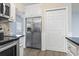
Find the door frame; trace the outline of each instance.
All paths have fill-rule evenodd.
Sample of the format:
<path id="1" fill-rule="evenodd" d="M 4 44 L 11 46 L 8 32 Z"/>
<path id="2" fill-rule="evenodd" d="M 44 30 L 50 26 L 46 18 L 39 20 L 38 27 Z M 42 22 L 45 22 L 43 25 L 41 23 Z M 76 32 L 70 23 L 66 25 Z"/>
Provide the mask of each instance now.
<path id="1" fill-rule="evenodd" d="M 66 31 L 65 31 L 67 34 L 65 36 L 68 34 L 68 29 L 69 31 L 68 26 L 69 25 L 68 21 L 69 9 L 69 7 L 70 5 L 62 7 L 60 7 L 53 8 L 47 9 L 45 10 L 43 16 L 44 14 L 44 20 L 46 19 L 46 15 L 47 11 L 57 10 L 58 9 L 59 10 L 63 8 L 64 9 L 65 7 L 66 11 L 66 15 L 67 19 L 66 21 L 67 23 L 66 27 Z M 45 33 L 45 32 L 41 34 L 45 37 L 42 37 L 43 40 L 42 45 L 43 43 L 42 47 L 42 50 L 47 50 L 46 46 Z M 66 50 L 64 52 L 68 51 L 67 50 L 67 47 L 66 45 Z M 66 44 L 67 45 L 67 41 Z M 46 22 L 44 22 L 44 23 L 45 23 Z"/>

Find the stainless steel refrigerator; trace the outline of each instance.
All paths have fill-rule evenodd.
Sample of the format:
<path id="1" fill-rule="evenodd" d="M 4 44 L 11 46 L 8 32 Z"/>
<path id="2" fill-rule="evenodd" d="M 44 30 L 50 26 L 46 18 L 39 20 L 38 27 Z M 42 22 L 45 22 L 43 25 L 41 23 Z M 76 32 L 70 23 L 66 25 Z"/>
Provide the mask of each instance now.
<path id="1" fill-rule="evenodd" d="M 41 17 L 28 17 L 30 18 L 26 18 L 26 47 L 32 48 L 36 48 L 41 49 L 41 25 L 42 25 L 41 21 Z"/>

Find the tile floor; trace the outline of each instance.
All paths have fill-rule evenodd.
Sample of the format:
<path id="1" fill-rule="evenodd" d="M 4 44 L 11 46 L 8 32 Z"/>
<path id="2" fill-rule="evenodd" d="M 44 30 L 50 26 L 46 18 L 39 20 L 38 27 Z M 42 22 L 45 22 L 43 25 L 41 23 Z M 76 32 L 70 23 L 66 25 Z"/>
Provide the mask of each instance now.
<path id="1" fill-rule="evenodd" d="M 66 53 L 57 51 L 48 51 L 50 50 L 42 51 L 37 49 L 25 48 L 24 51 L 24 56 L 66 56 Z"/>

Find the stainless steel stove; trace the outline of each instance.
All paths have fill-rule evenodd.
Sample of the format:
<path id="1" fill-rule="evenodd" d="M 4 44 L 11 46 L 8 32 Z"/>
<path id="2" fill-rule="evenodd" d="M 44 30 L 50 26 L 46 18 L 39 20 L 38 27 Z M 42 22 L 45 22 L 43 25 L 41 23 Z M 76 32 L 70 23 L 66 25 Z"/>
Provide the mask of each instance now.
<path id="1" fill-rule="evenodd" d="M 0 56 L 18 56 L 19 55 L 19 51 L 18 47 L 19 49 L 18 41 L 19 40 L 11 42 L 1 45 L 0 46 Z"/>

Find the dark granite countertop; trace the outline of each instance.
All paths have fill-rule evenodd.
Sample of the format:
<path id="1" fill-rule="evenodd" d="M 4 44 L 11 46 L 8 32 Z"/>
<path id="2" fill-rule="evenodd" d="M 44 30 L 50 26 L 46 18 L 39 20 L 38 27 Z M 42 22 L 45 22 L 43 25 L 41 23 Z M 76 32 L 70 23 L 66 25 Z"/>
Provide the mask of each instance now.
<path id="1" fill-rule="evenodd" d="M 77 45 L 79 45 L 79 37 L 67 37 L 65 38 L 72 42 L 76 44 Z"/>
<path id="2" fill-rule="evenodd" d="M 15 36 L 10 36 L 6 35 L 5 37 L 4 35 L 4 40 L 2 40 L 0 41 L 0 45 L 1 45 L 14 41 L 18 40 L 25 35 Z"/>

